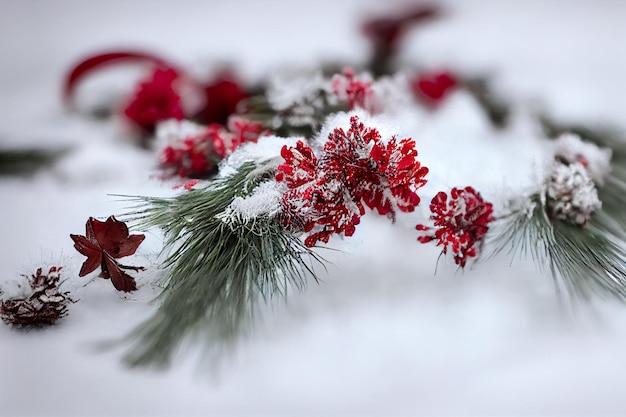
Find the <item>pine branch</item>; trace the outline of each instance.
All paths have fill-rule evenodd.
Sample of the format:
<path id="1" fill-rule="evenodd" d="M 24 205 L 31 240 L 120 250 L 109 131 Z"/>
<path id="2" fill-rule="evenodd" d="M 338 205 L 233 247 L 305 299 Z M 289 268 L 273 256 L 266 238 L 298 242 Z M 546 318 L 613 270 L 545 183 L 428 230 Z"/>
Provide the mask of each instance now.
<path id="1" fill-rule="evenodd" d="M 316 132 L 320 130 L 326 118 L 331 114 L 341 111 L 348 111 L 347 105 L 333 105 L 329 103 L 328 98 L 323 90 L 319 90 L 317 97 L 312 97 L 301 103 L 294 103 L 291 107 L 279 111 L 273 108 L 265 96 L 257 96 L 249 99 L 248 104 L 251 108 L 245 116 L 252 120 L 262 122 L 265 127 L 272 130 L 277 136 L 286 137 L 299 137 L 312 138 Z"/>
<path id="2" fill-rule="evenodd" d="M 598 187 L 598 194 L 602 204 L 602 208 L 609 218 L 598 219 L 605 227 L 610 229 L 612 233 L 623 236 L 626 234 L 626 195 L 626 136 L 617 129 L 604 127 L 592 127 L 576 124 L 561 124 L 544 115 L 539 119 L 546 135 L 552 138 L 557 138 L 564 133 L 572 133 L 577 135 L 582 139 L 593 143 L 602 148 L 608 148 L 612 150 L 611 161 L 611 172 L 604 180 L 604 184 Z"/>
<path id="3" fill-rule="evenodd" d="M 603 224 L 607 228 L 614 234 L 626 240 L 626 170 L 621 166 L 613 166 L 611 174 L 605 179 L 605 183 L 598 191 L 598 195 L 602 203 L 602 210 L 606 215 L 599 219 Z"/>
<path id="4" fill-rule="evenodd" d="M 509 121 L 511 111 L 510 106 L 498 97 L 494 95 L 492 90 L 490 87 L 487 79 L 483 77 L 464 79 L 464 85 L 467 89 L 481 106 L 490 120 L 494 127 L 501 129 L 506 127 Z"/>
<path id="5" fill-rule="evenodd" d="M 194 190 L 171 199 L 141 198 L 145 205 L 132 214 L 144 228 L 161 227 L 165 233 L 164 250 L 170 252 L 162 265 L 170 271 L 158 300 L 161 304 L 155 315 L 133 332 L 135 347 L 124 359 L 132 366 L 165 366 L 182 341 L 196 332 L 205 332 L 207 344 L 212 348 L 232 343 L 253 317 L 254 306 L 260 301 L 267 301 L 277 296 L 286 297 L 290 286 L 302 291 L 310 274 L 316 280 L 312 261 L 321 262 L 320 258 L 303 245 L 297 237 L 281 228 L 278 217 L 266 217 L 240 224 L 225 222 L 220 218 L 235 196 L 248 196 L 258 184 L 274 174 L 256 168 L 255 164 L 247 163 L 232 177 L 214 180 L 208 188 Z"/>
<path id="6" fill-rule="evenodd" d="M 610 220 L 603 211 L 595 213 L 590 223 L 583 227 L 556 220 L 551 220 L 547 215 L 542 205 L 538 202 L 530 213 L 521 211 L 515 212 L 509 217 L 501 220 L 500 232 L 495 239 L 499 243 L 495 253 L 502 252 L 506 247 L 513 256 L 530 256 L 542 270 L 549 270 L 554 282 L 555 289 L 558 296 L 568 296 L 573 299 L 590 300 L 594 295 L 606 298 L 615 298 L 626 302 L 626 258 L 625 243 L 620 236 L 615 235 L 609 226 Z"/>

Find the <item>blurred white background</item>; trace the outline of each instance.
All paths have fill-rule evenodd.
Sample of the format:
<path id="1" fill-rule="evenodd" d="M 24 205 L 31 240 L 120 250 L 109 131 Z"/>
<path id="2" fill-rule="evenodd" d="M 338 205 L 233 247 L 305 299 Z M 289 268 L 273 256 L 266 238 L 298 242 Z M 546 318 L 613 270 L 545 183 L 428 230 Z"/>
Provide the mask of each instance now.
<path id="1" fill-rule="evenodd" d="M 70 66 L 86 55 L 108 49 L 146 49 L 198 70 L 229 61 L 246 81 L 255 81 L 284 66 L 314 66 L 325 60 L 364 64 L 369 46 L 357 28 L 363 19 L 407 5 L 398 1 L 162 1 L 0 0 L 0 146 L 73 145 L 79 150 L 53 170 L 29 179 L 0 179 L 0 260 L 1 282 L 16 279 L 19 273 L 32 273 L 41 263 L 65 263 L 69 286 L 81 298 L 62 325 L 38 332 L 22 333 L 0 326 L 0 415 L 153 415 L 618 415 L 626 412 L 626 398 L 622 394 L 626 361 L 626 307 L 603 301 L 573 310 L 559 305 L 548 280 L 527 263 L 499 259 L 459 274 L 448 264 L 433 275 L 438 249 L 417 246 L 413 232 L 391 227 L 382 219 L 365 219 L 356 243 L 346 248 L 319 286 L 313 284 L 305 294 L 291 297 L 288 305 L 267 309 L 258 331 L 244 341 L 216 377 L 194 373 L 195 361 L 181 358 L 170 371 L 159 373 L 126 370 L 119 364 L 119 352 L 95 352 L 92 343 L 121 335 L 150 314 L 148 289 L 126 299 L 100 279 L 86 286 L 75 276 L 82 260 L 73 250 L 69 233 L 82 233 L 87 216 L 107 216 L 125 207 L 107 193 L 163 194 L 159 184 L 147 178 L 154 158 L 121 140 L 116 126 L 65 113 L 60 102 L 61 79 Z M 498 93 L 523 107 L 541 108 L 560 120 L 626 128 L 626 2 L 615 0 L 534 0 L 518 1 L 460 0 L 445 2 L 446 16 L 408 34 L 399 58 L 403 66 L 448 67 L 466 74 L 489 74 Z M 159 239 L 150 235 L 138 255 L 152 263 Z"/>

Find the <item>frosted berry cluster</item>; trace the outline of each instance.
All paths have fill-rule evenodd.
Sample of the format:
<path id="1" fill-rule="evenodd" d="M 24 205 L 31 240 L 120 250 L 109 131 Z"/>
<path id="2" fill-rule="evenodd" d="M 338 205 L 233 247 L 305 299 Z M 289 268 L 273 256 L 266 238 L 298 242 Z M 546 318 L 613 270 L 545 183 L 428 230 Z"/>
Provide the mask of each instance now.
<path id="1" fill-rule="evenodd" d="M 432 213 L 430 219 L 434 221 L 433 228 L 422 224 L 415 226 L 418 231 L 430 232 L 417 238 L 419 242 L 426 243 L 436 240 L 438 245 L 443 246 L 442 254 L 447 254 L 449 249 L 453 254 L 455 263 L 464 268 L 469 257 L 477 257 L 480 242 L 489 229 L 488 224 L 494 220 L 492 204 L 484 201 L 480 194 L 469 186 L 463 189 L 453 188 L 450 192 L 450 199 L 445 192 L 439 192 L 432 200 L 429 208 Z"/>
<path id="2" fill-rule="evenodd" d="M 298 228 L 305 232 L 312 232 L 305 240 L 305 244 L 310 247 L 321 241 L 326 243 L 333 234 L 353 235 L 361 216 L 365 214 L 365 206 L 394 218 L 397 210 L 407 212 L 413 211 L 420 201 L 416 191 L 426 183 L 427 168 L 422 166 L 418 160 L 414 140 L 405 138 L 399 141 L 394 137 L 385 143 L 377 129 L 364 127 L 356 115 L 350 118 L 350 127 L 347 132 L 338 127 L 330 134 L 319 159 L 310 146 L 300 140 L 295 147 L 282 147 L 281 154 L 285 162 L 278 167 L 277 181 L 286 183 L 288 190 L 282 197 L 285 225 L 291 228 Z"/>
<path id="3" fill-rule="evenodd" d="M 241 144 L 247 142 L 255 142 L 264 130 L 260 123 L 251 121 L 239 116 L 231 116 L 226 126 L 215 123 L 205 126 L 197 125 L 187 121 L 181 121 L 169 120 L 157 129 L 157 137 L 165 138 L 166 144 L 160 154 L 160 165 L 168 175 L 177 175 L 184 178 L 199 178 L 206 177 L 214 171 L 219 161 L 230 154 Z"/>

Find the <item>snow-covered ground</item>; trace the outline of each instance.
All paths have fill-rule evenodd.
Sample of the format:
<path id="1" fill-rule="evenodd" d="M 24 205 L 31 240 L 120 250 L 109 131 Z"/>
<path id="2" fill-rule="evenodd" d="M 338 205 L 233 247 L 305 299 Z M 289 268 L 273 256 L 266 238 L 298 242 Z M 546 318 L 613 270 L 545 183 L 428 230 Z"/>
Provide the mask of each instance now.
<path id="1" fill-rule="evenodd" d="M 356 28 L 361 18 L 406 3 L 365 1 L 133 1 L 86 2 L 65 0 L 0 1 L 0 53 L 0 145 L 72 146 L 74 151 L 52 168 L 33 177 L 0 179 L 1 212 L 0 283 L 6 283 L 41 266 L 62 264 L 67 286 L 80 300 L 61 324 L 41 331 L 21 332 L 0 325 L 0 415 L 123 415 L 620 415 L 625 413 L 626 307 L 605 301 L 573 310 L 558 304 L 548 278 L 537 273 L 530 262 L 495 259 L 463 272 L 443 260 L 434 276 L 438 249 L 417 244 L 415 232 L 401 222 L 392 227 L 386 219 L 365 216 L 352 243 L 338 243 L 345 252 L 331 255 L 334 263 L 321 283 L 265 311 L 256 331 L 213 374 L 195 370 L 198 360 L 183 355 L 168 372 L 126 370 L 119 362 L 121 351 L 98 351 L 97 343 L 118 338 L 151 314 L 153 293 L 148 272 L 139 275 L 140 292 L 123 296 L 104 280 L 77 277 L 83 257 L 73 249 L 69 233 L 82 234 L 88 216 L 104 217 L 123 212 L 127 205 L 109 194 L 165 195 L 172 190 L 150 178 L 155 156 L 131 145 L 118 125 L 64 113 L 59 99 L 61 79 L 67 68 L 83 55 L 110 48 L 146 48 L 198 69 L 222 61 L 232 62 L 246 79 L 256 80 L 285 65 L 312 66 L 322 61 L 364 62 L 368 47 Z M 408 65 L 447 66 L 469 74 L 491 74 L 497 91 L 527 110 L 541 109 L 562 120 L 626 128 L 626 24 L 626 3 L 619 0 L 527 0 L 523 2 L 478 0 L 449 2 L 447 17 L 409 34 L 400 59 Z M 457 97 L 448 108 L 450 136 L 463 137 L 472 114 Z M 154 266 L 160 242 L 157 235 L 148 234 L 133 263 Z"/>

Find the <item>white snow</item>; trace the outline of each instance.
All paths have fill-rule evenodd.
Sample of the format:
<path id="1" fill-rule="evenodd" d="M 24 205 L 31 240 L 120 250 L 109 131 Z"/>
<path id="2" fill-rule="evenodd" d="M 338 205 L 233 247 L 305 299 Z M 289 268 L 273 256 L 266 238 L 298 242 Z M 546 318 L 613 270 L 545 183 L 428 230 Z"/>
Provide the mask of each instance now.
<path id="1" fill-rule="evenodd" d="M 583 142 L 579 136 L 571 133 L 563 133 L 555 142 L 555 155 L 565 159 L 568 163 L 580 162 L 581 157 L 584 161 L 587 169 L 594 182 L 599 185 L 603 184 L 606 177 L 610 172 L 611 169 L 610 164 L 612 153 L 611 149 L 605 148 L 601 148 L 594 144 L 589 142 Z"/>
<path id="2" fill-rule="evenodd" d="M 221 161 L 219 167 L 219 176 L 226 177 L 234 174 L 245 162 L 254 162 L 259 164 L 263 164 L 275 162 L 277 166 L 281 159 L 280 152 L 283 146 L 294 147 L 299 138 L 284 138 L 271 135 L 269 136 L 260 137 L 258 141 L 245 143 L 238 147 L 228 158 Z"/>
<path id="3" fill-rule="evenodd" d="M 324 78 L 320 71 L 311 72 L 305 69 L 292 69 L 287 72 L 285 71 L 274 73 L 268 80 L 268 85 L 267 98 L 273 109 L 280 110 L 285 110 L 294 105 L 323 105 L 323 103 L 318 103 L 320 91 L 330 91 L 329 80 Z"/>
<path id="4" fill-rule="evenodd" d="M 231 224 L 235 223 L 242 224 L 264 217 L 269 218 L 276 216 L 281 211 L 281 200 L 282 196 L 286 190 L 285 184 L 280 184 L 275 181 L 265 181 L 257 186 L 249 196 L 245 197 L 236 197 L 220 218 L 224 221 Z"/>
<path id="5" fill-rule="evenodd" d="M 73 146 L 75 150 L 54 167 L 31 178 L 0 178 L 1 212 L 0 287 L 40 268 L 63 264 L 61 277 L 78 302 L 70 306 L 70 315 L 57 326 L 39 331 L 19 332 L 0 324 L 0 414 L 8 416 L 249 415 L 621 415 L 626 408 L 625 385 L 626 306 L 598 299 L 592 306 L 565 307 L 556 300 L 549 280 L 526 261 L 511 262 L 507 256 L 482 261 L 460 272 L 451 260 L 442 258 L 434 275 L 440 248 L 416 243 L 415 217 L 401 215 L 394 226 L 385 218 L 366 214 L 354 237 L 333 244 L 344 252 L 322 251 L 322 255 L 331 262 L 319 285 L 312 283 L 304 294 L 290 294 L 288 302 L 261 309 L 259 325 L 221 364 L 218 375 L 198 371 L 195 355 L 181 355 L 168 372 L 129 371 L 120 364 L 121 349 L 99 350 L 99 343 L 118 339 L 150 315 L 158 270 L 159 232 L 149 233 L 129 264 L 148 266 L 149 271 L 136 274 L 140 290 L 130 295 L 118 294 L 109 282 L 94 276 L 77 277 L 84 258 L 73 249 L 69 233 L 83 234 L 88 216 L 102 218 L 128 210 L 129 202 L 109 194 L 161 196 L 174 194 L 170 186 L 151 178 L 157 160 L 154 153 L 136 148 L 117 122 L 94 121 L 63 112 L 58 98 L 62 73 L 85 54 L 113 48 L 146 48 L 191 66 L 228 60 L 248 79 L 257 80 L 291 63 L 311 68 L 332 60 L 359 64 L 366 60 L 367 45 L 357 32 L 358 18 L 404 3 L 363 0 L 300 2 L 240 0 L 236 2 L 113 0 L 105 2 L 0 0 L 2 65 L 0 75 L 0 146 Z M 492 131 L 472 100 L 457 92 L 436 112 L 424 112 L 416 121 L 402 115 L 382 121 L 399 137 L 416 136 L 421 161 L 432 170 L 423 193 L 422 209 L 441 186 L 475 186 L 488 201 L 520 187 L 533 190 L 549 169 L 533 117 L 538 108 L 564 120 L 625 128 L 626 74 L 626 3 L 619 0 L 529 0 L 522 2 L 450 0 L 447 17 L 409 34 L 400 57 L 407 67 L 452 67 L 460 72 L 492 74 L 497 93 L 518 102 L 515 127 L 505 132 Z M 125 90 L 105 82 L 82 88 L 81 95 Z M 285 142 L 267 142 L 269 156 Z M 509 152 L 510 159 L 496 159 L 497 152 Z M 468 158 L 477 161 L 473 167 L 463 165 Z M 467 174 L 477 183 L 466 184 Z"/>
<path id="6" fill-rule="evenodd" d="M 192 136 L 200 135 L 206 131 L 206 127 L 188 120 L 181 120 L 172 119 L 160 122 L 156 126 L 155 138 L 158 143 L 162 143 L 164 145 L 170 144 L 175 141 L 180 141 Z"/>

